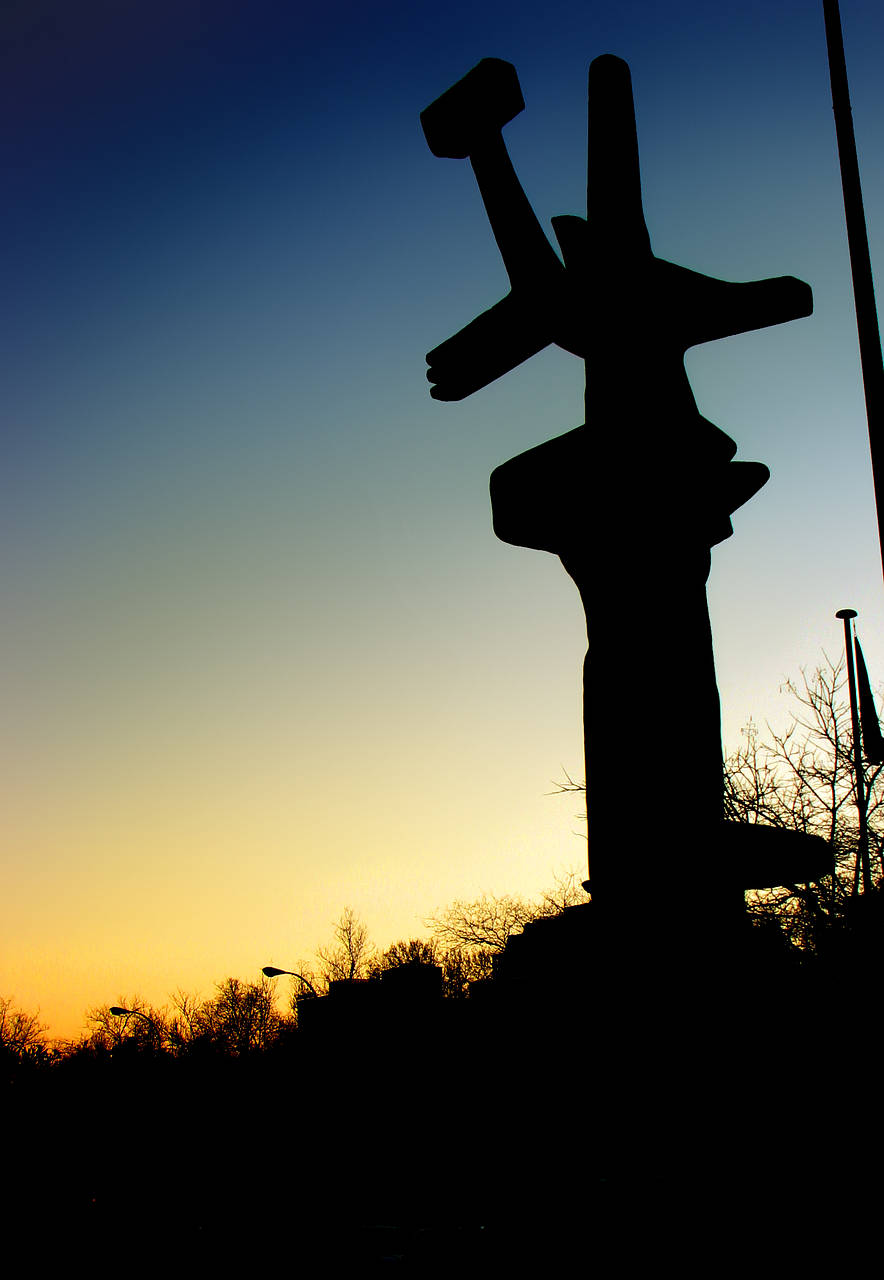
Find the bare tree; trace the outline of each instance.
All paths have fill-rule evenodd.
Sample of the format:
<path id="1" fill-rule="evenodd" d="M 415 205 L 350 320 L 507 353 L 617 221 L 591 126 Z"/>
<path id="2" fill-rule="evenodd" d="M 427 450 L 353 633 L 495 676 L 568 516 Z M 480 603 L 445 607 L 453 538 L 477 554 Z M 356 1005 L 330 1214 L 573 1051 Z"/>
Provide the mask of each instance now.
<path id="1" fill-rule="evenodd" d="M 207 1035 L 207 1028 L 203 1002 L 198 995 L 178 989 L 170 998 L 173 1010 L 169 1023 L 169 1039 L 172 1046 L 178 1052 L 184 1052 Z"/>
<path id="2" fill-rule="evenodd" d="M 230 977 L 217 985 L 217 995 L 200 1007 L 198 1020 L 202 1032 L 230 1055 L 240 1057 L 265 1050 L 276 1037 L 281 1029 L 282 1020 L 275 1007 L 272 982 L 263 976 L 260 981 L 251 983 Z"/>
<path id="3" fill-rule="evenodd" d="M 461 965 L 477 977 L 489 976 L 492 957 L 502 952 L 511 936 L 522 931 L 526 924 L 538 919 L 557 916 L 566 908 L 586 901 L 586 896 L 578 882 L 576 873 L 572 872 L 558 877 L 551 888 L 544 892 L 538 902 L 515 895 L 485 895 L 473 901 L 457 900 L 432 916 L 425 922 L 436 942 L 450 953 L 459 953 Z"/>
<path id="4" fill-rule="evenodd" d="M 351 907 L 346 907 L 334 928 L 335 943 L 331 946 L 318 948 L 317 955 L 322 980 L 326 985 L 335 980 L 361 978 L 367 977 L 376 953 L 374 946 L 369 940 L 367 928 Z"/>
<path id="5" fill-rule="evenodd" d="M 823 663 L 812 671 L 802 670 L 800 683 L 787 681 L 783 688 L 795 705 L 790 726 L 782 733 L 768 727 L 763 738 L 753 721 L 746 727 L 740 747 L 725 759 L 725 814 L 730 820 L 768 825 L 823 836 L 833 849 L 833 874 L 822 884 L 791 884 L 747 893 L 748 911 L 760 920 L 776 919 L 791 943 L 805 950 L 816 950 L 822 933 L 841 918 L 858 885 L 859 825 L 853 757 L 853 734 L 842 659 L 834 663 L 825 653 Z M 863 799 L 867 814 L 870 854 L 874 872 L 879 872 L 884 841 L 884 765 L 866 766 Z"/>
<path id="6" fill-rule="evenodd" d="M 536 918 L 536 905 L 517 895 L 485 895 L 473 901 L 456 900 L 448 906 L 430 917 L 426 922 L 437 942 L 444 946 L 470 951 L 481 950 L 497 953 L 503 950 L 510 936 L 521 931 L 527 923 Z"/>
<path id="7" fill-rule="evenodd" d="M 443 995 L 447 998 L 461 999 L 467 997 L 472 983 L 485 980 L 492 977 L 494 952 L 480 948 L 470 949 L 454 947 L 442 952 L 443 985 Z"/>
<path id="8" fill-rule="evenodd" d="M 568 907 L 582 904 L 587 901 L 587 894 L 577 872 L 573 871 L 555 874 L 552 886 L 542 893 L 535 918 L 546 918 L 560 914 Z"/>
<path id="9" fill-rule="evenodd" d="M 0 1050 L 6 1057 L 20 1061 L 37 1059 L 49 1051 L 46 1037 L 47 1028 L 39 1019 L 39 1012 L 30 1013 L 17 1007 L 11 997 L 0 997 Z"/>
<path id="10" fill-rule="evenodd" d="M 855 856 L 859 836 L 853 756 L 853 735 L 842 660 L 834 663 L 825 655 L 825 663 L 810 674 L 803 669 L 801 685 L 789 680 L 782 687 L 798 706 L 785 733 L 776 733 L 768 724 L 766 741 L 759 741 L 759 731 L 752 721 L 743 732 L 745 743 L 725 760 L 725 804 L 727 817 L 742 821 L 759 821 L 823 836 L 834 845 L 840 863 Z M 866 765 L 864 800 L 870 828 L 871 853 L 880 865 L 884 833 L 884 765 Z"/>
<path id="11" fill-rule="evenodd" d="M 179 990 L 171 998 L 172 1012 L 151 1006 L 140 997 L 121 997 L 117 1006 L 98 1005 L 87 1012 L 91 1031 L 83 1047 L 95 1051 L 113 1051 L 124 1045 L 132 1051 L 163 1051 L 184 1055 L 199 1046 L 209 1047 L 226 1056 L 241 1056 L 268 1048 L 285 1024 L 285 1019 L 275 1009 L 273 985 L 265 978 L 253 983 L 230 977 L 216 984 L 216 994 L 207 999 Z"/>
<path id="12" fill-rule="evenodd" d="M 86 1019 L 91 1028 L 86 1044 L 93 1050 L 112 1051 L 125 1044 L 133 1052 L 159 1052 L 166 1048 L 169 1038 L 169 1018 L 165 1008 L 157 1009 L 137 995 L 130 998 L 121 995 L 117 1005 L 111 1006 L 105 1005 L 95 1006 L 87 1012 Z"/>
<path id="13" fill-rule="evenodd" d="M 403 967 L 421 965 L 439 965 L 442 960 L 442 953 L 433 939 L 412 938 L 400 940 L 392 944 L 382 953 L 377 956 L 371 967 L 370 976 L 374 977 L 386 972 Z"/>

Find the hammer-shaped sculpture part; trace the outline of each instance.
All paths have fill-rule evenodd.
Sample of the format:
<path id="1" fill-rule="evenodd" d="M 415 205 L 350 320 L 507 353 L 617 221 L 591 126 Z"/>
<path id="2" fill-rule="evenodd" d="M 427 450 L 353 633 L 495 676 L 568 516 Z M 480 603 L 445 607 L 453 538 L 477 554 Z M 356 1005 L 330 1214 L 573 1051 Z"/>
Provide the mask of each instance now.
<path id="1" fill-rule="evenodd" d="M 555 340 L 554 317 L 561 309 L 565 271 L 535 215 L 511 163 L 501 132 L 503 126 L 525 107 L 514 66 L 503 60 L 486 58 L 421 113 L 421 122 L 431 152 L 439 156 L 469 157 L 498 247 L 510 280 L 511 292 L 499 303 L 429 355 L 428 379 L 438 384 L 430 391 L 435 399 L 460 400 L 506 372 Z"/>
<path id="2" fill-rule="evenodd" d="M 428 146 L 436 157 L 467 158 L 485 141 L 499 136 L 503 127 L 524 110 L 525 105 L 517 75 L 513 65 L 501 59 L 487 58 L 482 60 L 466 75 L 421 112 L 421 123 Z"/>

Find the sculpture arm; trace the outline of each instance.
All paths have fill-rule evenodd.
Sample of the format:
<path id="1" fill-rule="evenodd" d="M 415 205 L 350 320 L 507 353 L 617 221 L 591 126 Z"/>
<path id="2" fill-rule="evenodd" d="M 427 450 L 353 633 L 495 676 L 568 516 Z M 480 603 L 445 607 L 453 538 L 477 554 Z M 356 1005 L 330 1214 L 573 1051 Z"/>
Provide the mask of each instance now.
<path id="1" fill-rule="evenodd" d="M 510 293 L 497 304 L 481 314 L 450 338 L 427 354 L 427 378 L 432 383 L 431 396 L 436 400 L 453 401 L 462 399 L 492 382 L 553 342 L 553 329 L 529 296 L 523 301 L 518 294 Z"/>

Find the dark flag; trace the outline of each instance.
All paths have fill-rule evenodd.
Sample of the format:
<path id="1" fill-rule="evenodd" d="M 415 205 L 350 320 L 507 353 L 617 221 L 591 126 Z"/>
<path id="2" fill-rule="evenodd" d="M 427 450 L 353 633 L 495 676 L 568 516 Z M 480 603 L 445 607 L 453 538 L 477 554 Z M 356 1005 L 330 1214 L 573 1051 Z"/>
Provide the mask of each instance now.
<path id="1" fill-rule="evenodd" d="M 860 709 L 862 744 L 866 760 L 871 764 L 884 764 L 884 745 L 870 683 L 859 640 L 854 636 L 858 693 Z"/>

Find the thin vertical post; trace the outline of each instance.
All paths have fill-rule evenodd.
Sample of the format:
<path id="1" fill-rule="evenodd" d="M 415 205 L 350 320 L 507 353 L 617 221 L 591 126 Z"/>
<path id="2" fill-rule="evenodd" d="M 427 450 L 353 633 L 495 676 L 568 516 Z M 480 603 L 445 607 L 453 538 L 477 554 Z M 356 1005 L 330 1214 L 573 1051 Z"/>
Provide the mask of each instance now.
<path id="1" fill-rule="evenodd" d="M 856 801 L 859 818 L 859 845 L 857 855 L 857 868 L 861 867 L 863 891 L 864 896 L 871 891 L 871 879 L 868 838 L 864 771 L 862 757 L 862 748 L 851 622 L 857 615 L 855 610 L 843 609 L 836 612 L 836 617 L 843 620 L 853 735 L 853 746 Z M 854 878 L 854 893 L 857 885 L 858 870 Z"/>
<path id="2" fill-rule="evenodd" d="M 871 263 L 851 108 L 838 0 L 823 0 L 832 99 L 835 122 L 863 379 L 882 565 L 884 572 L 884 371 Z"/>

